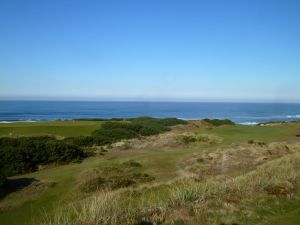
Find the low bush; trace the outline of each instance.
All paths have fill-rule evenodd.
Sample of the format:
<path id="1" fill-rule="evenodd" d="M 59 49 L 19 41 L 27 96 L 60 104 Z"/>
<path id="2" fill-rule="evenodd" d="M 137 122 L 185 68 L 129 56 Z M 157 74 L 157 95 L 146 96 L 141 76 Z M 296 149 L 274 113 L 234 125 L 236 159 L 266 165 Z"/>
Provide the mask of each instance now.
<path id="1" fill-rule="evenodd" d="M 130 173 L 125 175 L 123 174 L 105 177 L 101 177 L 101 176 L 89 179 L 85 182 L 81 183 L 79 187 L 81 191 L 87 193 L 97 191 L 101 189 L 107 189 L 114 190 L 127 187 L 133 186 L 138 184 L 152 181 L 155 178 L 145 173 Z"/>
<path id="2" fill-rule="evenodd" d="M 204 159 L 201 157 L 200 156 L 197 160 L 198 163 L 200 163 L 204 162 Z"/>
<path id="3" fill-rule="evenodd" d="M 133 160 L 130 160 L 125 162 L 122 164 L 128 167 L 142 167 L 142 165 L 140 163 Z"/>
<path id="4" fill-rule="evenodd" d="M 79 190 L 86 193 L 97 191 L 103 189 L 108 190 L 106 189 L 113 190 L 133 186 L 143 183 L 149 182 L 155 179 L 154 177 L 146 173 L 141 173 L 136 171 L 136 167 L 142 167 L 141 164 L 133 160 L 128 161 L 120 164 L 117 164 L 106 167 L 100 169 L 96 169 L 92 171 L 87 171 L 81 175 L 79 182 Z"/>
<path id="5" fill-rule="evenodd" d="M 101 177 L 94 177 L 96 178 L 92 178 L 86 181 L 79 186 L 80 191 L 87 193 L 95 191 L 100 189 L 105 183 L 105 179 Z"/>
<path id="6" fill-rule="evenodd" d="M 206 119 L 202 120 L 214 126 L 229 125 L 235 125 L 235 123 L 230 120 L 226 119 L 222 120 L 218 119 Z"/>
<path id="7" fill-rule="evenodd" d="M 143 117 L 139 117 L 130 119 L 128 120 L 132 122 L 132 123 L 141 125 L 145 126 L 160 127 L 160 128 L 164 127 L 168 127 L 177 125 L 182 124 L 186 124 L 187 122 L 187 121 L 175 118 L 161 118 Z"/>
<path id="8" fill-rule="evenodd" d="M 255 144 L 255 141 L 251 139 L 251 140 L 248 141 L 248 144 Z"/>
<path id="9" fill-rule="evenodd" d="M 251 140 L 248 141 L 248 144 L 256 144 L 262 147 L 262 146 L 266 146 L 267 144 L 264 142 L 259 141 L 255 141 L 251 139 Z"/>
<path id="10" fill-rule="evenodd" d="M 83 158 L 85 154 L 82 149 L 74 145 L 69 144 L 62 141 L 59 141 L 52 137 L 29 137 L 11 138 L 5 137 L 0 139 L 0 184 L 5 181 L 5 177 L 35 171 L 38 167 L 38 165 L 42 165 L 52 163 L 68 163 L 72 161 L 77 161 Z"/>
<path id="11" fill-rule="evenodd" d="M 102 118 L 81 118 L 77 119 L 74 119 L 74 121 L 122 121 L 127 119 L 121 118 L 112 118 L 108 119 Z"/>
<path id="12" fill-rule="evenodd" d="M 95 141 L 93 137 L 89 136 L 80 136 L 76 137 L 69 137 L 64 139 L 64 142 L 70 144 L 71 144 L 78 146 L 84 146 L 89 147 L 93 146 L 93 145 Z"/>
<path id="13" fill-rule="evenodd" d="M 165 128 L 161 128 L 160 126 L 160 128 L 148 126 L 144 126 L 140 129 L 139 134 L 143 136 L 147 136 L 156 135 L 164 131 L 168 131 L 170 129 Z"/>
<path id="14" fill-rule="evenodd" d="M 92 135 L 97 143 L 98 144 L 107 144 L 112 143 L 125 139 L 131 139 L 137 137 L 138 135 L 136 132 L 130 129 L 119 127 L 121 128 L 102 128 L 97 130 L 92 133 Z"/>
<path id="15" fill-rule="evenodd" d="M 185 145 L 196 142 L 197 140 L 198 139 L 194 136 L 186 136 L 186 135 L 182 137 L 182 140 L 183 144 L 187 144 Z"/>
<path id="16" fill-rule="evenodd" d="M 170 126 L 173 126 L 179 124 L 183 124 L 187 122 L 185 121 L 174 118 L 170 118 L 162 119 L 147 117 L 138 117 L 140 118 L 129 119 L 125 121 L 110 121 L 103 123 L 101 127 L 93 132 L 91 139 L 85 140 L 79 140 L 76 142 L 91 144 L 91 141 L 93 144 L 100 145 L 111 144 L 118 141 L 123 140 L 135 138 L 142 136 L 147 136 L 156 135 L 170 130 Z"/>
<path id="17" fill-rule="evenodd" d="M 185 121 L 174 118 L 168 118 L 162 119 L 147 117 L 138 117 L 140 118 L 128 119 L 77 119 L 80 120 L 94 120 L 105 121 L 100 128 L 94 131 L 91 136 L 70 137 L 63 140 L 57 140 L 53 137 L 48 136 L 34 137 L 28 137 L 10 138 L 6 137 L 0 138 L 0 186 L 4 183 L 7 176 L 10 176 L 35 171 L 39 165 L 54 163 L 67 163 L 73 161 L 77 162 L 87 156 L 81 147 L 91 147 L 94 145 L 108 145 L 121 140 L 136 138 L 143 136 L 155 135 L 164 132 L 169 131 L 171 126 L 179 124 L 185 124 Z"/>

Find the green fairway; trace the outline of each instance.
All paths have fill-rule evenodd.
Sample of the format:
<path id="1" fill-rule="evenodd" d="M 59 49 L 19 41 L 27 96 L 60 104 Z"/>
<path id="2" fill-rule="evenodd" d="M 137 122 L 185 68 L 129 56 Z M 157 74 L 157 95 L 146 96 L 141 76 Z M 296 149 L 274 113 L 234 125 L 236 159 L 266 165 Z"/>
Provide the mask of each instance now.
<path id="1" fill-rule="evenodd" d="M 263 141 L 267 142 L 274 141 L 290 141 L 297 140 L 295 136 L 300 132 L 299 123 L 291 124 L 287 124 L 275 126 L 249 126 L 241 125 L 231 126 L 217 127 L 210 131 L 211 133 L 222 136 L 224 139 L 224 143 L 226 144 L 240 142 L 246 142 L 250 140 Z"/>
<path id="2" fill-rule="evenodd" d="M 243 125 L 214 127 L 212 128 L 202 127 L 184 128 L 188 130 L 182 130 L 175 128 L 171 132 L 183 133 L 187 131 L 202 134 L 213 134 L 224 139 L 221 143 L 185 146 L 181 146 L 157 148 L 150 148 L 116 151 L 109 151 L 103 155 L 99 155 L 85 159 L 82 163 L 73 163 L 68 165 L 56 166 L 32 173 L 10 178 L 11 182 L 20 179 L 34 179 L 40 181 L 50 181 L 55 182 L 55 185 L 40 191 L 33 192 L 22 188 L 7 195 L 0 201 L 0 217 L 1 225 L 39 224 L 46 214 L 50 217 L 54 216 L 55 209 L 59 206 L 82 199 L 90 195 L 80 193 L 77 187 L 79 175 L 84 171 L 105 166 L 124 162 L 131 159 L 141 163 L 142 167 L 135 170 L 145 172 L 155 177 L 155 180 L 150 185 L 159 186 L 155 189 L 155 193 L 166 197 L 164 193 L 169 189 L 159 185 L 168 183 L 181 176 L 185 175 L 186 171 L 184 162 L 192 157 L 199 154 L 204 151 L 213 151 L 220 147 L 226 147 L 233 143 L 246 143 L 250 140 L 265 142 L 284 141 L 295 143 L 300 139 L 295 136 L 300 132 L 299 123 L 274 126 L 241 126 Z M 0 135 L 52 135 L 65 137 L 83 135 L 88 135 L 94 130 L 100 126 L 102 122 L 90 121 L 55 121 L 51 122 L 0 124 Z M 288 210 L 278 222 L 275 216 L 269 216 L 277 222 L 265 224 L 276 224 L 285 218 L 289 221 L 295 221 L 300 208 L 292 202 L 287 208 Z M 292 222 L 288 224 L 296 224 Z"/>
<path id="3" fill-rule="evenodd" d="M 102 121 L 50 121 L 46 122 L 27 122 L 5 123 L 0 123 L 0 136 L 30 136 L 51 135 L 65 137 L 90 135 L 92 131 L 100 127 Z"/>

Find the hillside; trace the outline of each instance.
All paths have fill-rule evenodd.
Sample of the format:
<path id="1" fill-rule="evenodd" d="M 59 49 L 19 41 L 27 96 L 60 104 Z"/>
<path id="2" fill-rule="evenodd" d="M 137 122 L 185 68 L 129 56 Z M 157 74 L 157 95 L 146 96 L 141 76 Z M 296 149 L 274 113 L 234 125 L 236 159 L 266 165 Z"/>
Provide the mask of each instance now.
<path id="1" fill-rule="evenodd" d="M 175 124 L 166 129 L 160 126 L 161 122 L 146 122 L 142 121 L 134 122 L 135 126 L 122 125 L 121 129 L 136 129 L 140 132 L 138 137 L 121 139 L 101 146 L 97 145 L 85 146 L 84 149 L 93 152 L 81 161 L 64 164 L 51 164 L 40 167 L 35 172 L 9 177 L 3 188 L 0 203 L 0 220 L 3 225 L 20 224 L 68 225 L 128 224 L 174 224 L 179 225 L 210 224 L 223 225 L 244 224 L 298 224 L 300 209 L 300 138 L 300 123 L 282 123 L 259 126 L 225 125 L 208 121 L 191 121 L 187 123 Z M 99 134 L 99 127 L 103 125 L 104 121 L 86 121 L 66 121 L 44 122 L 32 124 L 0 124 L 0 135 L 13 137 L 26 136 L 53 135 L 60 140 L 72 137 Z M 110 129 L 117 129 L 121 136 L 120 125 L 109 124 Z M 108 134 L 101 129 L 100 135 Z M 142 125 L 147 127 L 147 133 Z"/>

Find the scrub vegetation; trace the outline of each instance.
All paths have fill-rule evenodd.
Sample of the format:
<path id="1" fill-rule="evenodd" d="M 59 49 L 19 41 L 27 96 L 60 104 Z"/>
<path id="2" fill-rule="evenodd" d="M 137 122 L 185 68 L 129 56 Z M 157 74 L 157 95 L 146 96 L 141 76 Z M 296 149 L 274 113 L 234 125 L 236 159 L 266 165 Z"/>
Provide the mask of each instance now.
<path id="1" fill-rule="evenodd" d="M 226 119 L 222 120 L 218 119 L 206 119 L 202 120 L 205 121 L 205 122 L 214 126 L 229 125 L 235 125 L 233 124 L 235 123 L 230 120 Z"/>
<path id="2" fill-rule="evenodd" d="M 62 141 L 58 141 L 53 137 L 24 137 L 14 138 L 6 137 L 0 138 L 0 185 L 4 183 L 7 176 L 12 176 L 14 175 L 32 172 L 38 169 L 38 166 L 49 164 L 53 163 L 60 164 L 68 163 L 72 161 L 79 161 L 86 156 L 85 155 L 84 151 L 78 147 L 74 145 L 67 144 Z"/>
<path id="3" fill-rule="evenodd" d="M 99 123 L 89 134 L 61 137 L 59 122 L 55 121 L 57 128 L 57 135 L 51 136 L 36 137 L 36 133 L 30 135 L 23 133 L 24 137 L 7 135 L 1 138 L 1 155 L 4 168 L 8 171 L 2 180 L 7 176 L 1 188 L 0 213 L 1 224 L 86 225 L 106 224 L 111 225 L 156 225 L 160 224 L 185 225 L 206 224 L 211 225 L 256 224 L 267 225 L 298 225 L 300 209 L 300 140 L 297 136 L 300 132 L 300 122 L 250 126 L 237 125 L 227 121 L 212 120 L 192 121 L 187 122 L 175 119 L 157 119 L 145 117 L 132 119 L 92 120 L 83 119 L 75 122 L 75 129 L 80 129 L 77 123 Z M 96 142 L 96 138 L 103 141 Z M 91 138 L 91 143 L 86 140 Z"/>
<path id="4" fill-rule="evenodd" d="M 34 137 L 4 137 L 0 138 L 0 185 L 3 185 L 7 176 L 11 176 L 19 174 L 31 172 L 37 170 L 38 166 L 54 163 L 58 164 L 67 163 L 74 161 L 79 161 L 88 155 L 84 151 L 83 147 L 89 147 L 95 145 L 105 145 L 126 139 L 138 138 L 144 136 L 156 135 L 163 132 L 170 131 L 170 126 L 187 123 L 185 121 L 174 118 L 159 119 L 148 117 L 141 117 L 132 119 L 117 121 L 114 119 L 107 121 L 99 128 L 92 132 L 91 136 L 70 137 L 58 141 L 55 137 L 46 136 Z"/>

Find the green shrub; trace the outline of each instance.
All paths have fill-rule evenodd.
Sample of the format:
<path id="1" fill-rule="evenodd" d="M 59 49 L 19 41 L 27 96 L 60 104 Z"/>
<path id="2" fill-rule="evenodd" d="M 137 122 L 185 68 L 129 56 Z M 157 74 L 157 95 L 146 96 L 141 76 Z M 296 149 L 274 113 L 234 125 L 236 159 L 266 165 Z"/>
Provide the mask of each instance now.
<path id="1" fill-rule="evenodd" d="M 150 176 L 149 174 L 143 173 L 125 173 L 122 171 L 120 171 L 119 174 L 111 173 L 113 174 L 105 174 L 105 176 L 98 175 L 98 176 L 91 178 L 90 178 L 83 182 L 79 185 L 79 190 L 86 193 L 93 192 L 102 189 L 109 189 L 114 190 L 118 189 L 132 186 L 136 185 L 140 183 L 145 183 L 154 180 L 154 177 Z"/>
<path id="2" fill-rule="evenodd" d="M 264 142 L 258 142 L 256 143 L 260 146 L 265 146 L 268 145 Z"/>
<path id="3" fill-rule="evenodd" d="M 203 135 L 198 137 L 198 141 L 203 142 L 209 142 L 210 140 L 209 136 L 205 136 Z"/>
<path id="4" fill-rule="evenodd" d="M 186 135 L 182 137 L 182 140 L 183 144 L 188 144 L 193 143 L 197 141 L 196 137 L 192 136 L 186 136 Z"/>
<path id="5" fill-rule="evenodd" d="M 187 121 L 175 118 L 163 118 L 165 119 L 161 119 L 162 124 L 164 124 L 164 126 L 172 126 L 182 124 L 187 124 Z"/>
<path id="6" fill-rule="evenodd" d="M 163 132 L 169 131 L 171 129 L 168 127 L 178 124 L 183 124 L 187 122 L 185 121 L 174 118 L 159 119 L 155 118 L 147 117 L 140 117 L 138 118 L 129 119 L 126 121 L 110 121 L 103 123 L 101 127 L 92 133 L 92 139 L 85 140 L 81 138 L 78 140 L 74 139 L 74 143 L 86 143 L 86 145 L 91 145 L 91 141 L 93 144 L 100 145 L 111 144 L 118 141 L 122 140 L 127 139 L 137 138 L 141 136 L 145 136 L 156 135 Z"/>
<path id="7" fill-rule="evenodd" d="M 64 139 L 64 142 L 78 146 L 84 146 L 89 147 L 93 146 L 94 142 L 94 141 L 93 137 L 89 136 L 81 136 L 77 137 L 71 137 Z"/>
<path id="8" fill-rule="evenodd" d="M 188 123 L 186 121 L 175 118 L 161 118 L 143 117 L 136 117 L 138 118 L 133 118 L 128 120 L 136 124 L 148 125 L 159 126 L 166 126 L 164 127 L 172 126 L 180 124 L 184 124 Z"/>
<path id="9" fill-rule="evenodd" d="M 160 129 L 153 127 L 149 126 L 145 126 L 141 128 L 139 132 L 140 135 L 145 136 L 157 135 L 157 134 L 161 133 L 162 129 Z"/>
<path id="10" fill-rule="evenodd" d="M 105 167 L 91 171 L 89 171 L 90 176 L 83 174 L 79 181 L 79 189 L 84 192 L 91 192 L 96 191 L 102 189 L 108 189 L 113 190 L 126 187 L 133 186 L 143 183 L 149 182 L 154 180 L 154 177 L 146 173 L 136 172 L 136 169 L 143 166 L 141 164 L 133 160 L 130 160 L 120 164 L 115 164 Z"/>
<path id="11" fill-rule="evenodd" d="M 200 158 L 197 159 L 197 162 L 200 163 L 204 162 L 204 159 L 200 157 Z"/>
<path id="12" fill-rule="evenodd" d="M 0 183 L 3 183 L 3 177 L 35 171 L 39 165 L 47 164 L 52 163 L 68 163 L 72 161 L 77 161 L 86 156 L 82 149 L 74 145 L 66 143 L 63 141 L 59 141 L 52 137 L 29 137 L 11 138 L 5 137 L 0 139 Z"/>
<path id="13" fill-rule="evenodd" d="M 235 123 L 230 120 L 226 119 L 222 120 L 218 119 L 206 119 L 202 120 L 214 126 L 229 125 L 235 125 Z"/>
<path id="14" fill-rule="evenodd" d="M 81 184 L 79 186 L 80 191 L 87 193 L 96 191 L 100 189 L 100 188 L 104 186 L 105 182 L 105 179 L 101 177 L 95 177 L 97 178 L 92 178 Z"/>
<path id="15" fill-rule="evenodd" d="M 142 165 L 140 163 L 133 160 L 130 160 L 125 162 L 122 164 L 128 167 L 142 167 Z"/>
<path id="16" fill-rule="evenodd" d="M 131 139 L 137 137 L 138 135 L 136 132 L 130 129 L 124 128 L 102 128 L 97 130 L 92 133 L 92 136 L 98 138 L 98 144 L 100 141 L 100 144 L 107 144 L 112 143 L 125 139 Z"/>
<path id="17" fill-rule="evenodd" d="M 251 139 L 251 140 L 248 141 L 248 144 L 254 144 L 255 142 L 255 141 Z"/>

